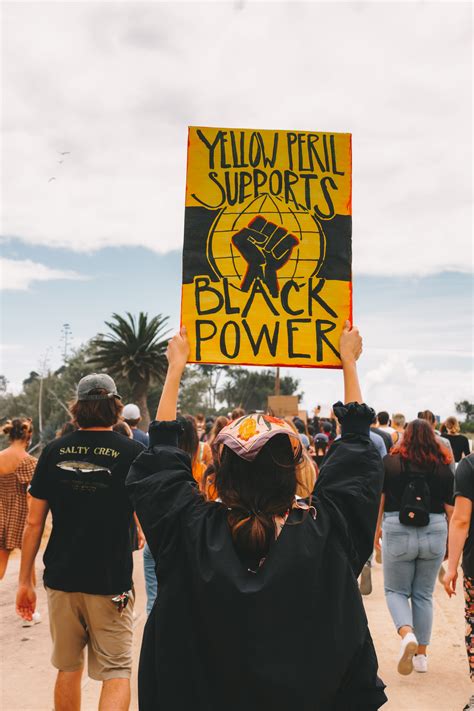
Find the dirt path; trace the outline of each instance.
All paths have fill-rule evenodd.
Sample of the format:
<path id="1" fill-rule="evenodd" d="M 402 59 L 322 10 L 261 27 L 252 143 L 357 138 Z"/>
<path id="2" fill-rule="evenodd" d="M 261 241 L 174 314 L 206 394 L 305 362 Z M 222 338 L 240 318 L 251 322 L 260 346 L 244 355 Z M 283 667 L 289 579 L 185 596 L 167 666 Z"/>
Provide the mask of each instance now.
<path id="1" fill-rule="evenodd" d="M 396 671 L 396 666 L 399 643 L 386 607 L 383 595 L 381 566 L 376 565 L 373 574 L 374 592 L 364 599 L 380 663 L 380 674 L 386 683 L 389 702 L 383 707 L 384 711 L 461 711 L 473 689 L 468 677 L 463 640 L 463 602 L 461 594 L 450 601 L 438 583 L 435 595 L 435 622 L 428 675 L 414 673 L 408 677 L 401 677 Z M 53 711 L 52 695 L 55 673 L 49 662 L 50 644 L 45 596 L 43 589 L 39 586 L 39 606 L 43 615 L 43 622 L 32 628 L 22 628 L 13 607 L 19 560 L 19 556 L 15 555 L 11 561 L 5 578 L 0 585 L 0 635 L 1 639 L 0 708 L 4 711 Z M 136 631 L 134 645 L 134 660 L 138 661 L 140 643 L 145 617 L 145 600 L 141 553 L 135 553 L 136 615 Z M 84 678 L 82 711 L 95 711 L 100 691 L 100 684 Z M 131 710 L 137 711 L 136 680 L 136 662 L 132 684 L 133 695 Z"/>
<path id="2" fill-rule="evenodd" d="M 434 599 L 434 625 L 431 646 L 429 652 L 429 670 L 427 674 L 414 673 L 405 677 L 399 675 L 396 670 L 398 660 L 399 638 L 396 634 L 384 600 L 382 570 L 380 565 L 375 564 L 373 575 L 374 590 L 372 594 L 364 598 L 365 605 L 379 660 L 380 675 L 387 686 L 388 703 L 383 707 L 383 711 L 461 711 L 474 688 L 469 679 L 464 640 L 463 598 L 461 590 L 455 598 L 449 599 L 441 585 L 437 581 Z"/>

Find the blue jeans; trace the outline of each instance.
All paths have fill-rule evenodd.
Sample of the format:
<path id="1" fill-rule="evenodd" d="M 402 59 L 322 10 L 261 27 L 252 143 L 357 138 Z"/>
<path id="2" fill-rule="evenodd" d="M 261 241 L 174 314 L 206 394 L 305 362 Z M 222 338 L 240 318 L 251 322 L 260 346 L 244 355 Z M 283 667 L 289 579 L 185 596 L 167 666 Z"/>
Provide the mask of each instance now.
<path id="1" fill-rule="evenodd" d="M 155 568 L 155 561 L 147 542 L 144 547 L 143 555 L 144 573 L 147 601 L 146 608 L 147 616 L 150 612 L 157 596 L 158 586 Z"/>
<path id="2" fill-rule="evenodd" d="M 412 627 L 419 644 L 428 645 L 430 641 L 433 617 L 432 596 L 439 569 L 446 553 L 447 531 L 447 522 L 445 514 L 430 514 L 429 526 L 417 528 L 406 526 L 399 522 L 398 512 L 384 513 L 382 528 L 382 546 L 385 596 L 389 610 L 397 630 L 407 625 Z"/>

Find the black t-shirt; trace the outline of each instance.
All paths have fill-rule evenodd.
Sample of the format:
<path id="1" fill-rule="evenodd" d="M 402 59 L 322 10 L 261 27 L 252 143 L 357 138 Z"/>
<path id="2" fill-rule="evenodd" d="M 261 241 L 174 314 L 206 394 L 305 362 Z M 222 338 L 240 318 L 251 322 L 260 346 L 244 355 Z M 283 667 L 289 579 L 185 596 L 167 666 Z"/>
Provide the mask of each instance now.
<path id="1" fill-rule="evenodd" d="M 456 470 L 455 479 L 455 496 L 461 496 L 470 500 L 474 503 L 474 454 L 470 454 L 460 462 Z M 471 521 L 469 533 L 464 546 L 463 555 L 463 568 L 464 574 L 468 577 L 474 578 L 474 516 L 471 516 Z"/>
<path id="2" fill-rule="evenodd" d="M 445 513 L 444 504 L 453 505 L 454 476 L 449 466 L 443 463 L 429 464 L 423 470 L 409 462 L 408 466 L 409 472 L 421 472 L 425 474 L 430 493 L 430 513 Z M 385 512 L 400 512 L 401 499 L 407 480 L 402 474 L 401 469 L 400 455 L 386 455 L 383 460 L 385 472 L 383 490 L 385 494 Z"/>
<path id="3" fill-rule="evenodd" d="M 441 435 L 450 442 L 455 460 L 456 463 L 460 462 L 463 454 L 467 456 L 471 453 L 470 450 L 469 440 L 466 436 L 458 434 L 456 435 L 446 434 Z"/>
<path id="4" fill-rule="evenodd" d="M 94 594 L 117 594 L 130 589 L 132 584 L 132 553 L 129 533 L 133 510 L 125 488 L 125 478 L 134 459 L 144 449 L 141 444 L 112 431 L 79 430 L 52 442 L 45 448 L 38 462 L 29 493 L 35 498 L 48 500 L 53 519 L 52 531 L 44 556 L 44 582 L 48 587 L 69 592 L 82 592 Z"/>
<path id="5" fill-rule="evenodd" d="M 377 434 L 379 434 L 382 438 L 385 444 L 388 453 L 393 445 L 393 441 L 391 436 L 389 432 L 386 430 L 379 428 L 375 427 L 371 427 L 371 430 Z"/>

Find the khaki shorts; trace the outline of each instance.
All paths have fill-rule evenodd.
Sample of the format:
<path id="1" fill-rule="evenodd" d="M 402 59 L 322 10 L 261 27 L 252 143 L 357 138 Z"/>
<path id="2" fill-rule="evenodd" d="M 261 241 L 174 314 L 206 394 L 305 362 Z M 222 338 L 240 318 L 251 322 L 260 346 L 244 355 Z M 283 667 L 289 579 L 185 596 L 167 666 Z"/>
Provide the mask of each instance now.
<path id="1" fill-rule="evenodd" d="M 47 592 L 51 636 L 53 643 L 52 663 L 58 670 L 69 672 L 77 671 L 84 666 L 84 648 L 88 646 L 88 674 L 90 678 L 100 681 L 118 678 L 130 678 L 132 661 L 133 613 L 134 594 L 130 591 L 130 599 L 121 616 L 112 600 L 113 595 L 98 595 L 82 593 L 72 593 L 46 588 Z"/>

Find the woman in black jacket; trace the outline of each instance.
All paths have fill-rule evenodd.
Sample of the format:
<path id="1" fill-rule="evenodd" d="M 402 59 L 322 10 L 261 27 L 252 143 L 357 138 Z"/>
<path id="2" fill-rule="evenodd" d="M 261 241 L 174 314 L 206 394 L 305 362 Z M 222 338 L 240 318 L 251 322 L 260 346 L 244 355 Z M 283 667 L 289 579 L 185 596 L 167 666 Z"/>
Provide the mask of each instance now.
<path id="1" fill-rule="evenodd" d="M 381 461 L 369 438 L 369 426 L 375 413 L 362 403 L 355 364 L 363 346 L 358 332 L 347 323 L 340 341 L 347 404 L 337 403 L 334 408 L 342 426 L 342 436 L 329 451 L 312 497 L 304 504 L 295 499 L 301 443 L 284 421 L 264 415 L 245 416 L 225 427 L 215 440 L 216 484 L 219 501 L 204 501 L 192 477 L 189 457 L 177 447 L 179 426 L 175 419 L 178 388 L 190 349 L 184 328 L 168 346 L 169 368 L 155 422 L 150 425 L 150 448 L 136 459 L 127 479 L 128 489 L 157 564 L 160 593 L 145 627 L 139 670 L 140 711 L 238 711 L 284 711 L 374 711 L 385 703 L 384 686 L 377 676 L 377 660 L 357 584 L 358 575 L 371 553 L 382 480 Z"/>

